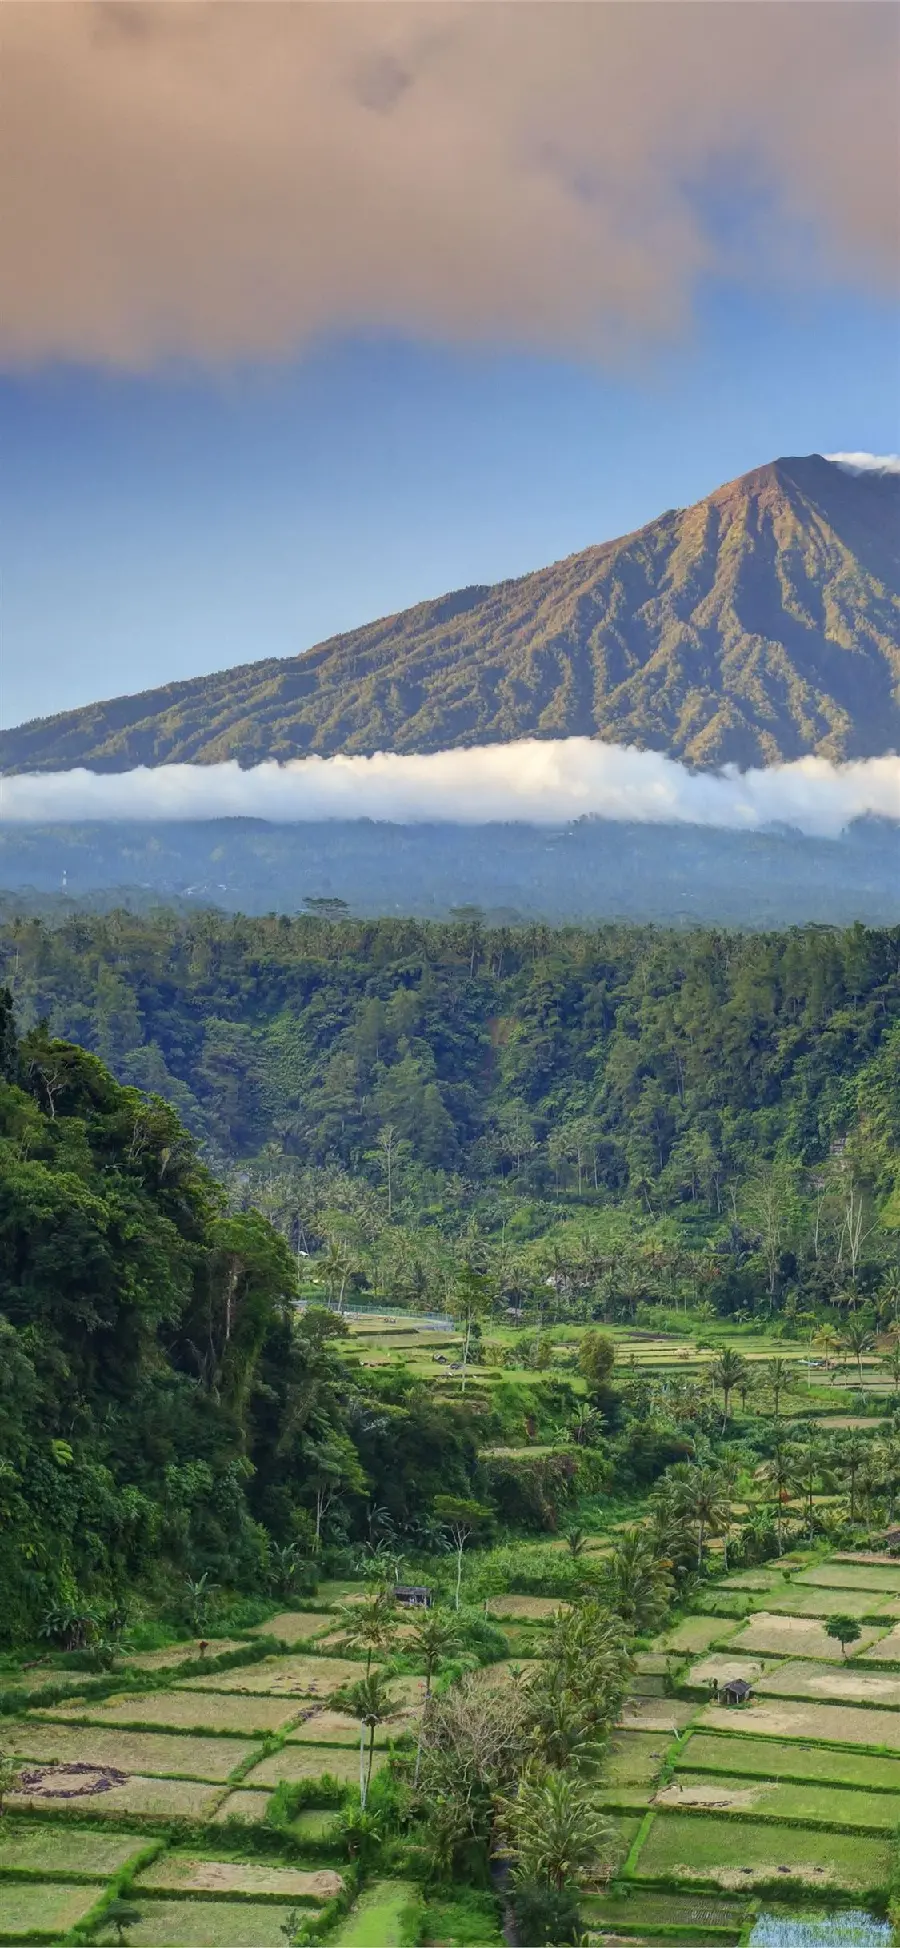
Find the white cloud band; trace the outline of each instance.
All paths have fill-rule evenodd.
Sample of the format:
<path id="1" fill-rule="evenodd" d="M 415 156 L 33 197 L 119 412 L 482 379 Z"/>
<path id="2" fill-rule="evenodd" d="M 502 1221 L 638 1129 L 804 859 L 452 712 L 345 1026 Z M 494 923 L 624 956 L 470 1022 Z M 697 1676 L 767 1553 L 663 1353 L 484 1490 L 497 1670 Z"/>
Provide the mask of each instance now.
<path id="1" fill-rule="evenodd" d="M 413 823 L 446 821 L 469 824 L 516 821 L 553 825 L 588 815 L 623 821 L 679 823 L 752 830 L 780 820 L 810 835 L 836 836 L 853 820 L 870 814 L 900 821 L 900 757 L 893 755 L 839 764 L 814 756 L 762 770 L 695 773 L 664 755 L 582 738 L 454 749 L 427 755 L 339 756 L 260 765 L 243 771 L 236 762 L 208 765 L 172 765 L 113 774 L 78 770 L 0 778 L 0 821 L 18 824 L 126 820 L 153 821 L 251 817 L 279 823 L 339 819 Z"/>
<path id="2" fill-rule="evenodd" d="M 870 472 L 881 474 L 900 474 L 900 454 L 878 455 L 862 451 L 833 453 L 823 456 L 849 473 L 858 474 Z"/>

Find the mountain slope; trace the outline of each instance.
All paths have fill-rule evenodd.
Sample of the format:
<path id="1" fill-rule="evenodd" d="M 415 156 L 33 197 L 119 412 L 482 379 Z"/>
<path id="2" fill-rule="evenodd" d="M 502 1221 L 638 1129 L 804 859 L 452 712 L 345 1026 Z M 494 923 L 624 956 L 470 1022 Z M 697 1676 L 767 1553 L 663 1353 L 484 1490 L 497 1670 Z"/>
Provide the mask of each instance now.
<path id="1" fill-rule="evenodd" d="M 769 763 L 814 751 L 833 758 L 874 755 L 900 746 L 900 476 L 852 475 L 817 455 L 776 461 L 734 481 L 688 509 L 669 512 L 631 536 L 589 549 L 517 581 L 466 589 L 331 640 L 296 658 L 264 661 L 46 719 L 0 734 L 0 770 L 61 769 L 80 764 L 99 770 L 237 758 L 243 765 L 316 753 L 431 750 L 519 738 L 586 734 L 668 751 L 698 765 Z"/>

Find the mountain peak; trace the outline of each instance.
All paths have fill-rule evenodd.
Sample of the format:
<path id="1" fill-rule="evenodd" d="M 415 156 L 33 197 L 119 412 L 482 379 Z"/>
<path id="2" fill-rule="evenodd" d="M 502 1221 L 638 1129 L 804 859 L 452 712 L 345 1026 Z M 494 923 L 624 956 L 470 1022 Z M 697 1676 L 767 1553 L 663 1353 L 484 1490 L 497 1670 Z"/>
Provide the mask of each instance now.
<path id="1" fill-rule="evenodd" d="M 833 759 L 876 755 L 900 745 L 900 474 L 849 471 L 821 454 L 781 457 L 727 483 L 693 506 L 669 512 L 637 531 L 510 582 L 462 589 L 328 641 L 294 658 L 265 661 L 78 710 L 0 733 L 0 770 L 53 770 L 85 765 L 97 770 L 235 758 L 242 764 L 335 752 L 424 751 L 533 737 L 587 735 L 669 752 L 697 766 L 766 764 L 815 752 Z"/>

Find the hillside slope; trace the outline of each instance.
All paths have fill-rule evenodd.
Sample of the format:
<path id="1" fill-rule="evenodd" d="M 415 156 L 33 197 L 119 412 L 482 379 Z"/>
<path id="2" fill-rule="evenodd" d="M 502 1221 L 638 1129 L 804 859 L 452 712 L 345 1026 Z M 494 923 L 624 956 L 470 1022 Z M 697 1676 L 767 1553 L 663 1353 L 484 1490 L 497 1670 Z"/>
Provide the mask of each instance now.
<path id="1" fill-rule="evenodd" d="M 272 659 L 52 717 L 0 734 L 0 768 L 7 771 L 90 766 L 99 770 L 237 758 L 243 765 L 316 753 L 437 750 L 448 746 L 580 734 L 670 751 L 696 765 L 768 763 L 814 751 L 832 758 L 875 755 L 900 746 L 900 476 L 854 475 L 816 455 L 776 461 L 734 481 L 688 509 L 668 512 L 633 535 L 589 549 L 516 581 L 463 590 L 328 641 L 295 659 Z"/>

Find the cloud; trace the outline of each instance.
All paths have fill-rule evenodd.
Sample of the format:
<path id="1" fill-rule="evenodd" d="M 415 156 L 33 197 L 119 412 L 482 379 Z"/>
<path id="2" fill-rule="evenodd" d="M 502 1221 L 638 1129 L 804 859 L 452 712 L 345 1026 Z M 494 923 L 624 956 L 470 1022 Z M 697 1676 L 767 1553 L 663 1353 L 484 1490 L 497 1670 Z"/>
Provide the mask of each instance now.
<path id="1" fill-rule="evenodd" d="M 849 473 L 858 474 L 869 472 L 881 474 L 900 474 L 900 454 L 879 455 L 863 452 L 828 453 L 825 457 Z"/>
<path id="2" fill-rule="evenodd" d="M 235 761 L 205 766 L 177 765 L 100 775 L 81 769 L 53 774 L 17 775 L 0 780 L 0 821 L 15 823 L 253 817 L 278 823 L 359 818 L 398 823 L 435 822 L 560 824 L 582 816 L 653 823 L 685 823 L 749 830 L 784 821 L 810 835 L 837 836 L 852 820 L 869 814 L 900 820 L 900 758 L 894 755 L 838 765 L 812 755 L 789 764 L 741 773 L 731 766 L 718 774 L 697 774 L 662 754 L 582 738 L 523 742 L 419 755 L 341 756 L 262 764 L 242 771 Z"/>
<path id="3" fill-rule="evenodd" d="M 593 356 L 685 328 L 698 279 L 714 272 L 788 281 L 816 276 L 887 281 L 897 275 L 896 86 L 900 12 L 875 0 L 662 0 L 421 4 L 170 0 L 170 4 L 5 0 L 0 88 L 0 359 L 9 364 L 68 358 L 145 369 L 170 356 L 209 363 L 287 355 L 325 331 L 383 330 L 460 343 L 492 343 Z"/>

